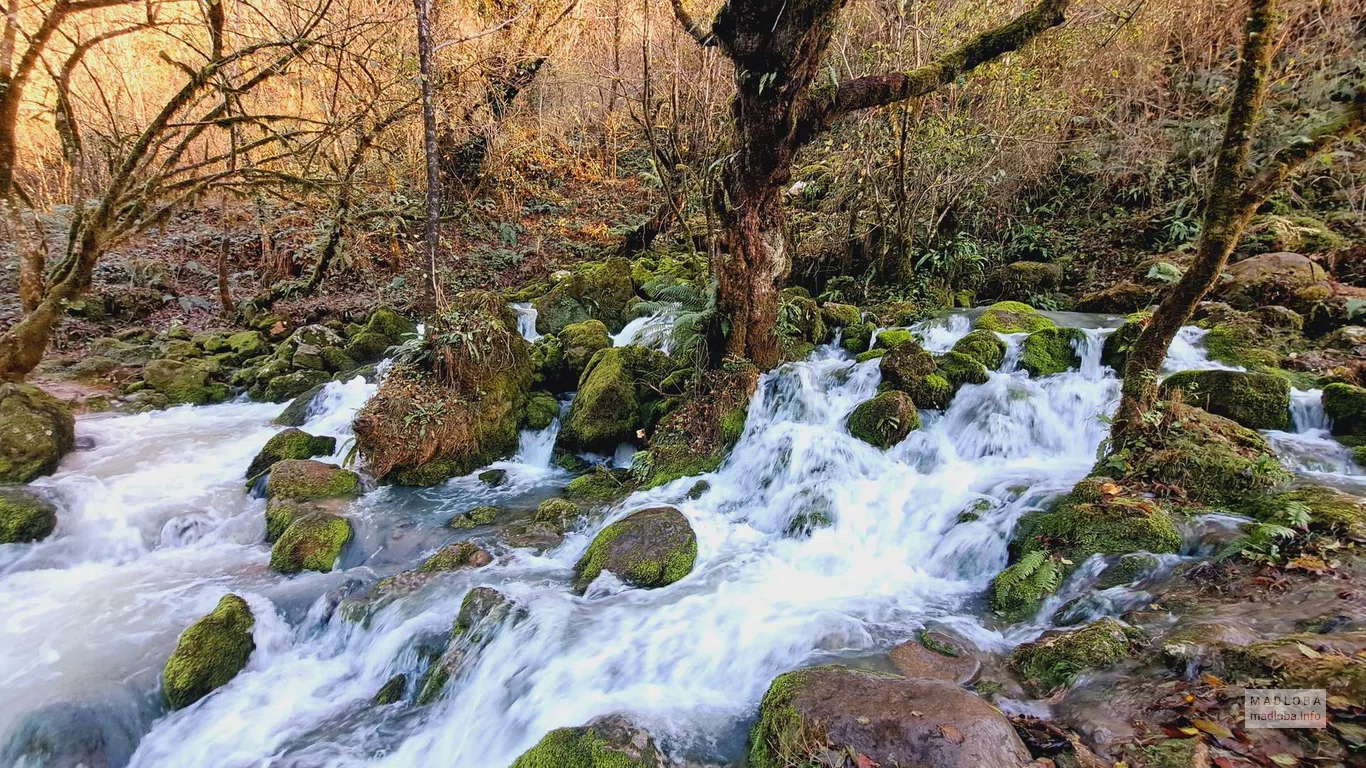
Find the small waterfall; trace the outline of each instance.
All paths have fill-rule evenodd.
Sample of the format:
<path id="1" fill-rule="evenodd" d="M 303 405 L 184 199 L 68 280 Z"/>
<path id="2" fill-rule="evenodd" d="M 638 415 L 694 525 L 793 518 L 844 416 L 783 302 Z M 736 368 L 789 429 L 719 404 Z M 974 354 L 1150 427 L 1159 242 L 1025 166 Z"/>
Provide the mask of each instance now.
<path id="1" fill-rule="evenodd" d="M 1244 370 L 1240 367 L 1227 365 L 1210 359 L 1203 340 L 1209 331 L 1193 326 L 1185 326 L 1179 330 L 1169 349 L 1168 355 L 1162 367 L 1162 373 L 1167 374 L 1190 370 Z"/>
<path id="2" fill-rule="evenodd" d="M 518 332 L 529 342 L 534 342 L 542 337 L 536 330 L 538 310 L 529 302 L 517 302 L 510 305 L 517 315 Z"/>
<path id="3" fill-rule="evenodd" d="M 934 354 L 941 354 L 950 351 L 955 343 L 968 334 L 972 328 L 972 318 L 964 312 L 955 312 L 933 320 L 923 322 L 914 326 L 924 348 Z"/>
<path id="4" fill-rule="evenodd" d="M 1293 431 L 1297 433 L 1307 433 L 1317 431 L 1326 433 L 1331 430 L 1332 424 L 1324 409 L 1322 402 L 1322 389 L 1305 390 L 1293 389 L 1291 395 L 1291 418 Z"/>
<path id="5" fill-rule="evenodd" d="M 675 320 L 679 310 L 675 307 L 662 310 L 646 316 L 635 318 L 624 326 L 622 330 L 612 337 L 612 346 L 622 346 L 634 344 L 658 349 L 667 354 L 669 350 L 669 342 Z"/>

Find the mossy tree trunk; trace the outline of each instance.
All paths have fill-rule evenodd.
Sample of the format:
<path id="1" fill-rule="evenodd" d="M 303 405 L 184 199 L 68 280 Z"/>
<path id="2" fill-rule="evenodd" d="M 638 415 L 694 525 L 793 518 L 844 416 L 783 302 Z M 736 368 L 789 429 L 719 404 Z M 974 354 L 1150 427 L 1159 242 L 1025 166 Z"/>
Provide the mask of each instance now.
<path id="1" fill-rule="evenodd" d="M 1358 84 L 1354 96 L 1330 120 L 1275 154 L 1259 172 L 1247 171 L 1251 144 L 1266 92 L 1274 50 L 1274 33 L 1278 19 L 1277 0 L 1251 0 L 1244 35 L 1242 59 L 1223 137 L 1207 196 L 1204 221 L 1193 264 L 1157 309 L 1127 355 L 1121 401 L 1111 438 L 1114 449 L 1121 449 L 1129 437 L 1141 430 L 1142 420 L 1158 398 L 1158 374 L 1174 338 L 1218 280 L 1242 234 L 1257 209 L 1302 165 L 1356 131 L 1366 117 L 1366 83 Z"/>
<path id="2" fill-rule="evenodd" d="M 824 72 L 824 60 L 838 16 L 847 0 L 731 0 L 719 11 L 709 30 L 693 20 L 680 0 L 672 0 L 678 22 L 702 46 L 717 46 L 734 63 L 736 96 L 732 110 L 735 150 L 724 166 L 722 184 L 715 204 L 726 235 L 726 251 L 713 257 L 726 356 L 750 359 L 764 369 L 778 364 L 781 355 L 776 326 L 780 291 L 791 267 L 791 247 L 782 200 L 796 152 L 837 119 L 849 113 L 927 95 L 974 68 L 1017 49 L 1061 21 L 1070 0 L 1046 0 L 1006 24 L 982 34 L 915 70 L 818 85 Z"/>

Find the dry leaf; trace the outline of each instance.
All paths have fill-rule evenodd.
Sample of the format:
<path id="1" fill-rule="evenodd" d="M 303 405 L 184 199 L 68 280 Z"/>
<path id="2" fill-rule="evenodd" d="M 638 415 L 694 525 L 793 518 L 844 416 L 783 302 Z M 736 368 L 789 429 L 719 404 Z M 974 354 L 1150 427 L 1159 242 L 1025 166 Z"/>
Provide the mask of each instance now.
<path id="1" fill-rule="evenodd" d="M 857 768 L 877 768 L 881 765 L 865 755 L 860 754 L 856 756 L 856 764 Z"/>
<path id="2" fill-rule="evenodd" d="M 1269 759 L 1276 764 L 1282 766 L 1294 766 L 1298 765 L 1298 760 L 1292 755 L 1282 753 L 1269 756 Z"/>
<path id="3" fill-rule="evenodd" d="M 1206 673 L 1201 675 L 1201 679 L 1212 688 L 1221 689 L 1227 685 L 1224 681 L 1215 675 Z"/>
<path id="4" fill-rule="evenodd" d="M 1228 728 L 1216 722 L 1200 719 L 1192 719 L 1192 724 L 1199 730 L 1221 739 L 1234 739 L 1234 734 Z"/>
<path id="5" fill-rule="evenodd" d="M 941 734 L 944 738 L 954 744 L 960 744 L 964 741 L 964 737 L 959 730 L 951 726 L 942 724 L 938 726 Z"/>
<path id="6" fill-rule="evenodd" d="M 1321 658 L 1322 654 L 1307 646 L 1301 643 L 1296 643 L 1296 646 L 1301 653 L 1308 658 L 1315 659 Z"/>

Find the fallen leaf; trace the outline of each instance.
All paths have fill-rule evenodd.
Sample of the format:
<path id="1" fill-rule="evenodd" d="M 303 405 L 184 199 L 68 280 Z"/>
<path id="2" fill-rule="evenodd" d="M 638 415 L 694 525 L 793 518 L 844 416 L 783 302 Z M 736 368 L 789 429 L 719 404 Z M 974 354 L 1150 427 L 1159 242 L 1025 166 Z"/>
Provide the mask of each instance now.
<path id="1" fill-rule="evenodd" d="M 1234 739 L 1234 733 L 1226 727 L 1216 722 L 1202 719 L 1192 719 L 1192 725 L 1199 730 L 1221 739 Z"/>
<path id="2" fill-rule="evenodd" d="M 1227 685 L 1223 680 L 1212 674 L 1206 673 L 1201 675 L 1201 679 L 1212 688 L 1221 689 Z"/>
<path id="3" fill-rule="evenodd" d="M 861 717 L 856 718 L 857 722 L 863 725 L 868 725 L 871 721 L 868 717 L 859 716 Z"/>
<path id="4" fill-rule="evenodd" d="M 857 768 L 876 768 L 881 765 L 865 755 L 860 754 L 856 756 L 856 764 Z"/>
<path id="5" fill-rule="evenodd" d="M 1282 766 L 1294 766 L 1298 765 L 1298 760 L 1292 755 L 1282 753 L 1269 756 L 1269 759 L 1276 764 Z"/>
<path id="6" fill-rule="evenodd" d="M 1316 659 L 1321 658 L 1322 654 L 1307 646 L 1301 643 L 1296 643 L 1298 650 L 1305 656 L 1312 659 Z"/>
<path id="7" fill-rule="evenodd" d="M 1103 483 L 1100 489 L 1102 494 L 1106 496 L 1115 496 L 1120 494 L 1124 491 L 1122 487 L 1113 483 Z"/>
<path id="8" fill-rule="evenodd" d="M 964 741 L 964 737 L 959 730 L 951 726 L 942 724 L 938 726 L 941 734 L 945 739 L 956 745 L 960 744 Z"/>

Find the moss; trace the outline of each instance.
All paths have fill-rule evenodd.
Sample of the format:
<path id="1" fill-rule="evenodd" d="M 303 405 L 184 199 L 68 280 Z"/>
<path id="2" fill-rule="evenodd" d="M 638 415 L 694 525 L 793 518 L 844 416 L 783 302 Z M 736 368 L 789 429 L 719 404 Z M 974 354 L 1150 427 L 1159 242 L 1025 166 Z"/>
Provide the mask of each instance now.
<path id="1" fill-rule="evenodd" d="M 659 351 L 633 346 L 604 348 L 595 354 L 586 369 L 557 441 L 561 446 L 611 453 L 619 444 L 636 440 L 638 431 L 647 427 L 651 404 L 655 398 L 657 386 L 670 371 L 672 363 Z"/>
<path id="2" fill-rule="evenodd" d="M 1163 381 L 1161 387 L 1162 397 L 1169 398 L 1172 391 L 1179 389 L 1184 393 L 1184 400 L 1211 413 L 1228 418 L 1248 428 L 1259 430 L 1288 430 L 1290 426 L 1290 383 L 1284 379 L 1270 374 L 1219 370 L 1178 372 Z"/>
<path id="3" fill-rule="evenodd" d="M 1032 689 L 1043 695 L 1069 685 L 1084 671 L 1110 667 L 1129 656 L 1136 638 L 1136 632 L 1107 617 L 1081 629 L 1046 634 L 1038 640 L 1018 647 L 1012 655 L 1012 664 L 1021 674 Z"/>
<path id="4" fill-rule="evenodd" d="M 183 632 L 163 671 L 162 680 L 163 694 L 171 709 L 180 709 L 192 704 L 228 682 L 244 668 L 255 646 L 252 636 L 254 618 L 245 600 L 229 593 L 221 599 L 213 611 L 197 621 Z"/>
<path id="5" fill-rule="evenodd" d="M 532 385 L 537 388 L 545 389 L 555 393 L 562 393 L 575 389 L 578 381 L 578 373 L 571 378 L 568 374 L 564 361 L 564 351 L 563 344 L 557 336 L 542 336 L 533 343 L 530 354 L 533 370 Z"/>
<path id="6" fill-rule="evenodd" d="M 619 745 L 604 739 L 592 725 L 584 728 L 562 728 L 551 731 L 536 745 L 515 760 L 510 768 L 661 768 L 661 763 L 652 752 L 653 746 L 640 751 L 634 743 Z"/>
<path id="7" fill-rule="evenodd" d="M 605 503 L 618 500 L 630 494 L 634 489 L 634 484 L 630 479 L 629 474 L 624 472 L 616 473 L 600 468 L 572 480 L 564 490 L 565 497 L 573 500 L 594 503 Z"/>
<path id="8" fill-rule="evenodd" d="M 880 359 L 888 351 L 884 348 L 878 348 L 858 353 L 855 358 L 857 363 L 863 363 L 872 360 Z"/>
<path id="9" fill-rule="evenodd" d="M 600 350 L 613 346 L 605 324 L 597 320 L 590 320 L 581 323 L 569 324 L 558 335 L 563 351 L 563 359 L 565 380 L 572 386 L 577 383 L 592 357 Z"/>
<path id="10" fill-rule="evenodd" d="M 916 406 L 911 397 L 902 392 L 893 390 L 878 395 L 856 407 L 847 418 L 847 427 L 851 435 L 875 447 L 885 450 L 899 443 L 912 431 L 920 427 L 920 419 Z"/>
<path id="11" fill-rule="evenodd" d="M 281 573 L 293 574 L 308 570 L 320 572 L 331 572 L 345 545 L 351 538 L 351 526 L 347 520 L 339 516 L 323 512 L 313 512 L 295 520 L 273 545 L 270 561 L 271 568 Z"/>
<path id="12" fill-rule="evenodd" d="M 446 546 L 423 562 L 418 569 L 418 573 L 435 573 L 482 567 L 492 562 L 492 558 L 486 551 L 469 541 L 462 541 Z"/>
<path id="13" fill-rule="evenodd" d="M 807 295 L 804 290 L 789 288 L 782 291 L 778 313 L 778 329 L 785 359 L 792 360 L 802 359 L 808 356 L 816 346 L 826 343 L 829 338 L 829 331 L 824 322 L 821 311 L 816 302 Z"/>
<path id="14" fill-rule="evenodd" d="M 378 361 L 393 344 L 393 340 L 379 334 L 362 331 L 349 340 L 345 349 L 346 355 L 358 362 L 367 363 Z"/>
<path id="15" fill-rule="evenodd" d="M 402 700 L 406 691 L 407 681 L 406 675 L 401 673 L 393 676 L 378 690 L 373 699 L 374 704 L 381 706 L 396 703 Z"/>
<path id="16" fill-rule="evenodd" d="M 926 409 L 944 410 L 948 407 L 955 392 L 953 385 L 943 376 L 937 373 L 933 373 L 923 377 L 909 385 L 906 390 L 918 407 Z"/>
<path id="17" fill-rule="evenodd" d="M 1291 510 L 1301 506 L 1309 511 L 1309 523 L 1311 530 L 1336 535 L 1344 535 L 1359 541 L 1366 541 L 1366 502 L 1362 498 L 1331 488 L 1320 486 L 1307 486 L 1257 497 L 1240 507 L 1239 511 L 1259 521 L 1294 527 L 1287 514 Z"/>
<path id="18" fill-rule="evenodd" d="M 963 386 L 969 384 L 979 385 L 987 382 L 989 378 L 988 369 L 981 363 L 975 359 L 964 354 L 952 351 L 936 358 L 936 373 L 944 378 L 952 388 L 955 393 Z"/>
<path id="19" fill-rule="evenodd" d="M 359 495 L 361 488 L 359 475 L 331 464 L 311 460 L 285 459 L 273 465 L 267 484 L 267 498 L 278 499 L 306 500 L 353 497 Z"/>
<path id="20" fill-rule="evenodd" d="M 953 347 L 952 351 L 966 356 L 976 361 L 990 371 L 998 370 L 1004 359 L 1006 352 L 1006 345 L 995 333 L 985 330 L 974 330 L 956 342 Z"/>
<path id="21" fill-rule="evenodd" d="M 1180 550 L 1181 540 L 1170 515 L 1152 500 L 1118 489 L 1112 492 L 1100 477 L 1082 479 L 1071 493 L 1061 498 L 1049 511 L 1027 515 L 1021 522 L 1016 544 L 1022 555 L 1043 549 L 1078 564 L 1093 555 L 1117 555 L 1135 552 L 1174 553 Z"/>
<path id="22" fill-rule="evenodd" d="M 637 511 L 609 525 L 597 534 L 575 567 L 575 590 L 581 593 L 605 570 L 610 571 L 627 584 L 642 588 L 659 588 L 673 583 L 691 573 L 697 554 L 696 537 L 686 517 L 679 511 L 670 507 L 657 507 Z"/>
<path id="23" fill-rule="evenodd" d="M 300 370 L 274 377 L 265 386 L 262 397 L 269 402 L 281 402 L 292 399 L 313 388 L 331 380 L 327 372 L 320 370 Z"/>
<path id="24" fill-rule="evenodd" d="M 635 296 L 635 290 L 631 278 L 631 264 L 623 258 L 612 258 L 603 262 L 582 266 L 560 281 L 543 296 L 536 299 L 533 304 L 537 311 L 537 332 L 544 334 L 557 333 L 569 325 L 592 319 L 600 320 L 613 332 L 619 331 L 626 323 L 628 305 Z"/>
<path id="25" fill-rule="evenodd" d="M 522 424 L 525 428 L 538 431 L 548 428 L 560 415 L 560 405 L 554 396 L 546 392 L 533 392 L 528 399 L 526 408 L 523 415 Z"/>
<path id="26" fill-rule="evenodd" d="M 1032 307 L 1022 303 L 1013 301 L 1004 301 L 992 305 L 985 310 L 975 323 L 974 329 L 1006 334 L 1027 332 L 1031 333 L 1053 327 L 1055 324 Z"/>
<path id="27" fill-rule="evenodd" d="M 502 511 L 500 507 L 494 506 L 480 506 L 471 510 L 454 515 L 446 523 L 446 527 L 454 529 L 466 529 L 491 524 Z"/>
<path id="28" fill-rule="evenodd" d="M 1141 751 L 1147 764 L 1154 768 L 1191 768 L 1200 764 L 1199 755 L 1201 740 L 1196 737 L 1186 739 L 1165 739 L 1155 744 L 1144 746 Z"/>
<path id="29" fill-rule="evenodd" d="M 68 406 L 34 386 L 16 383 L 2 383 L 0 387 L 0 483 L 26 483 L 39 476 L 54 471 L 62 457 L 74 448 L 74 418 Z"/>
<path id="30" fill-rule="evenodd" d="M 1345 710 L 1366 707 L 1366 660 L 1356 653 L 1366 642 L 1366 632 L 1350 631 L 1326 635 L 1308 634 L 1294 634 L 1245 646 L 1225 647 L 1222 657 L 1229 679 L 1239 681 L 1256 681 L 1258 687 L 1271 687 L 1262 682 L 1269 679 L 1276 687 L 1299 689 L 1324 689 L 1330 699 L 1339 698 L 1343 701 L 1333 708 Z"/>
<path id="31" fill-rule="evenodd" d="M 1065 372 L 1081 365 L 1076 346 L 1085 340 L 1085 334 L 1077 328 L 1047 328 L 1030 334 L 1024 341 L 1021 359 L 1021 367 L 1034 377 L 1041 377 Z"/>
<path id="32" fill-rule="evenodd" d="M 809 725 L 795 708 L 793 702 L 798 692 L 807 682 L 808 670 L 800 670 L 780 675 L 772 681 L 760 704 L 758 719 L 750 731 L 746 764 L 750 768 L 784 768 L 810 765 L 812 744 L 823 746 L 826 741 L 818 726 Z"/>
<path id="33" fill-rule="evenodd" d="M 266 529 L 266 542 L 271 543 L 276 542 L 294 521 L 316 510 L 311 504 L 287 499 L 272 499 L 267 502 L 265 511 Z"/>
<path id="34" fill-rule="evenodd" d="M 388 338 L 395 344 L 401 343 L 407 338 L 416 333 L 416 325 L 411 321 L 388 306 L 380 306 L 374 310 L 365 325 L 362 332 L 381 335 Z"/>
<path id="35" fill-rule="evenodd" d="M 837 328 L 845 328 L 858 325 L 862 321 L 861 312 L 858 307 L 852 305 L 833 302 L 825 302 L 821 308 L 822 318 L 827 326 Z"/>
<path id="36" fill-rule="evenodd" d="M 1203 340 L 1207 353 L 1211 359 L 1231 365 L 1241 366 L 1251 369 L 1276 366 L 1280 360 L 1280 354 L 1267 346 L 1266 340 L 1253 324 L 1244 322 L 1227 322 L 1215 325 L 1205 336 Z"/>
<path id="37" fill-rule="evenodd" d="M 875 348 L 890 349 L 900 344 L 914 340 L 914 336 L 910 330 L 898 328 L 894 328 L 879 332 L 873 342 Z"/>
<path id="38" fill-rule="evenodd" d="M 914 341 L 907 341 L 892 348 L 881 358 L 880 367 L 883 381 L 890 386 L 914 395 L 911 389 L 917 382 L 926 376 L 936 372 L 936 363 L 933 357 Z"/>
<path id="39" fill-rule="evenodd" d="M 160 359 L 149 362 L 143 369 L 143 378 L 150 388 L 166 396 L 170 404 L 175 405 L 182 404 L 201 405 L 211 402 L 213 394 L 209 389 L 210 374 L 203 366 L 196 363 L 169 359 Z"/>
<path id="40" fill-rule="evenodd" d="M 681 403 L 661 420 L 649 442 L 648 449 L 636 455 L 632 472 L 644 488 L 658 487 L 683 477 L 712 472 L 719 467 L 743 433 L 749 401 L 759 379 L 758 369 L 747 363 L 706 373 L 683 398 Z"/>
<path id="41" fill-rule="evenodd" d="M 314 436 L 295 428 L 288 428 L 271 437 L 253 460 L 244 475 L 249 481 L 258 476 L 280 461 L 290 459 L 300 460 L 322 455 L 330 455 L 336 451 L 336 438 Z"/>
<path id="42" fill-rule="evenodd" d="M 1325 412 L 1333 421 L 1332 431 L 1334 435 L 1345 436 L 1366 437 L 1366 388 L 1340 383 L 1333 383 L 1323 388 L 1322 401 Z"/>
<path id="43" fill-rule="evenodd" d="M 581 509 L 574 503 L 562 498 L 551 498 L 540 503 L 534 517 L 534 522 L 551 525 L 557 530 L 563 531 L 565 527 L 578 519 L 582 513 Z"/>
<path id="44" fill-rule="evenodd" d="M 55 507 L 30 492 L 20 488 L 0 488 L 0 544 L 8 544 L 34 542 L 47 538 L 55 528 L 57 520 Z"/>
<path id="45" fill-rule="evenodd" d="M 1122 556 L 1103 571 L 1097 583 L 1098 588 L 1105 589 L 1133 583 L 1157 568 L 1159 564 L 1157 558 L 1146 553 L 1131 553 Z"/>
<path id="46" fill-rule="evenodd" d="M 841 345 L 846 351 L 857 354 L 868 350 L 873 336 L 877 329 L 876 325 L 870 321 L 845 327 L 841 335 Z"/>

